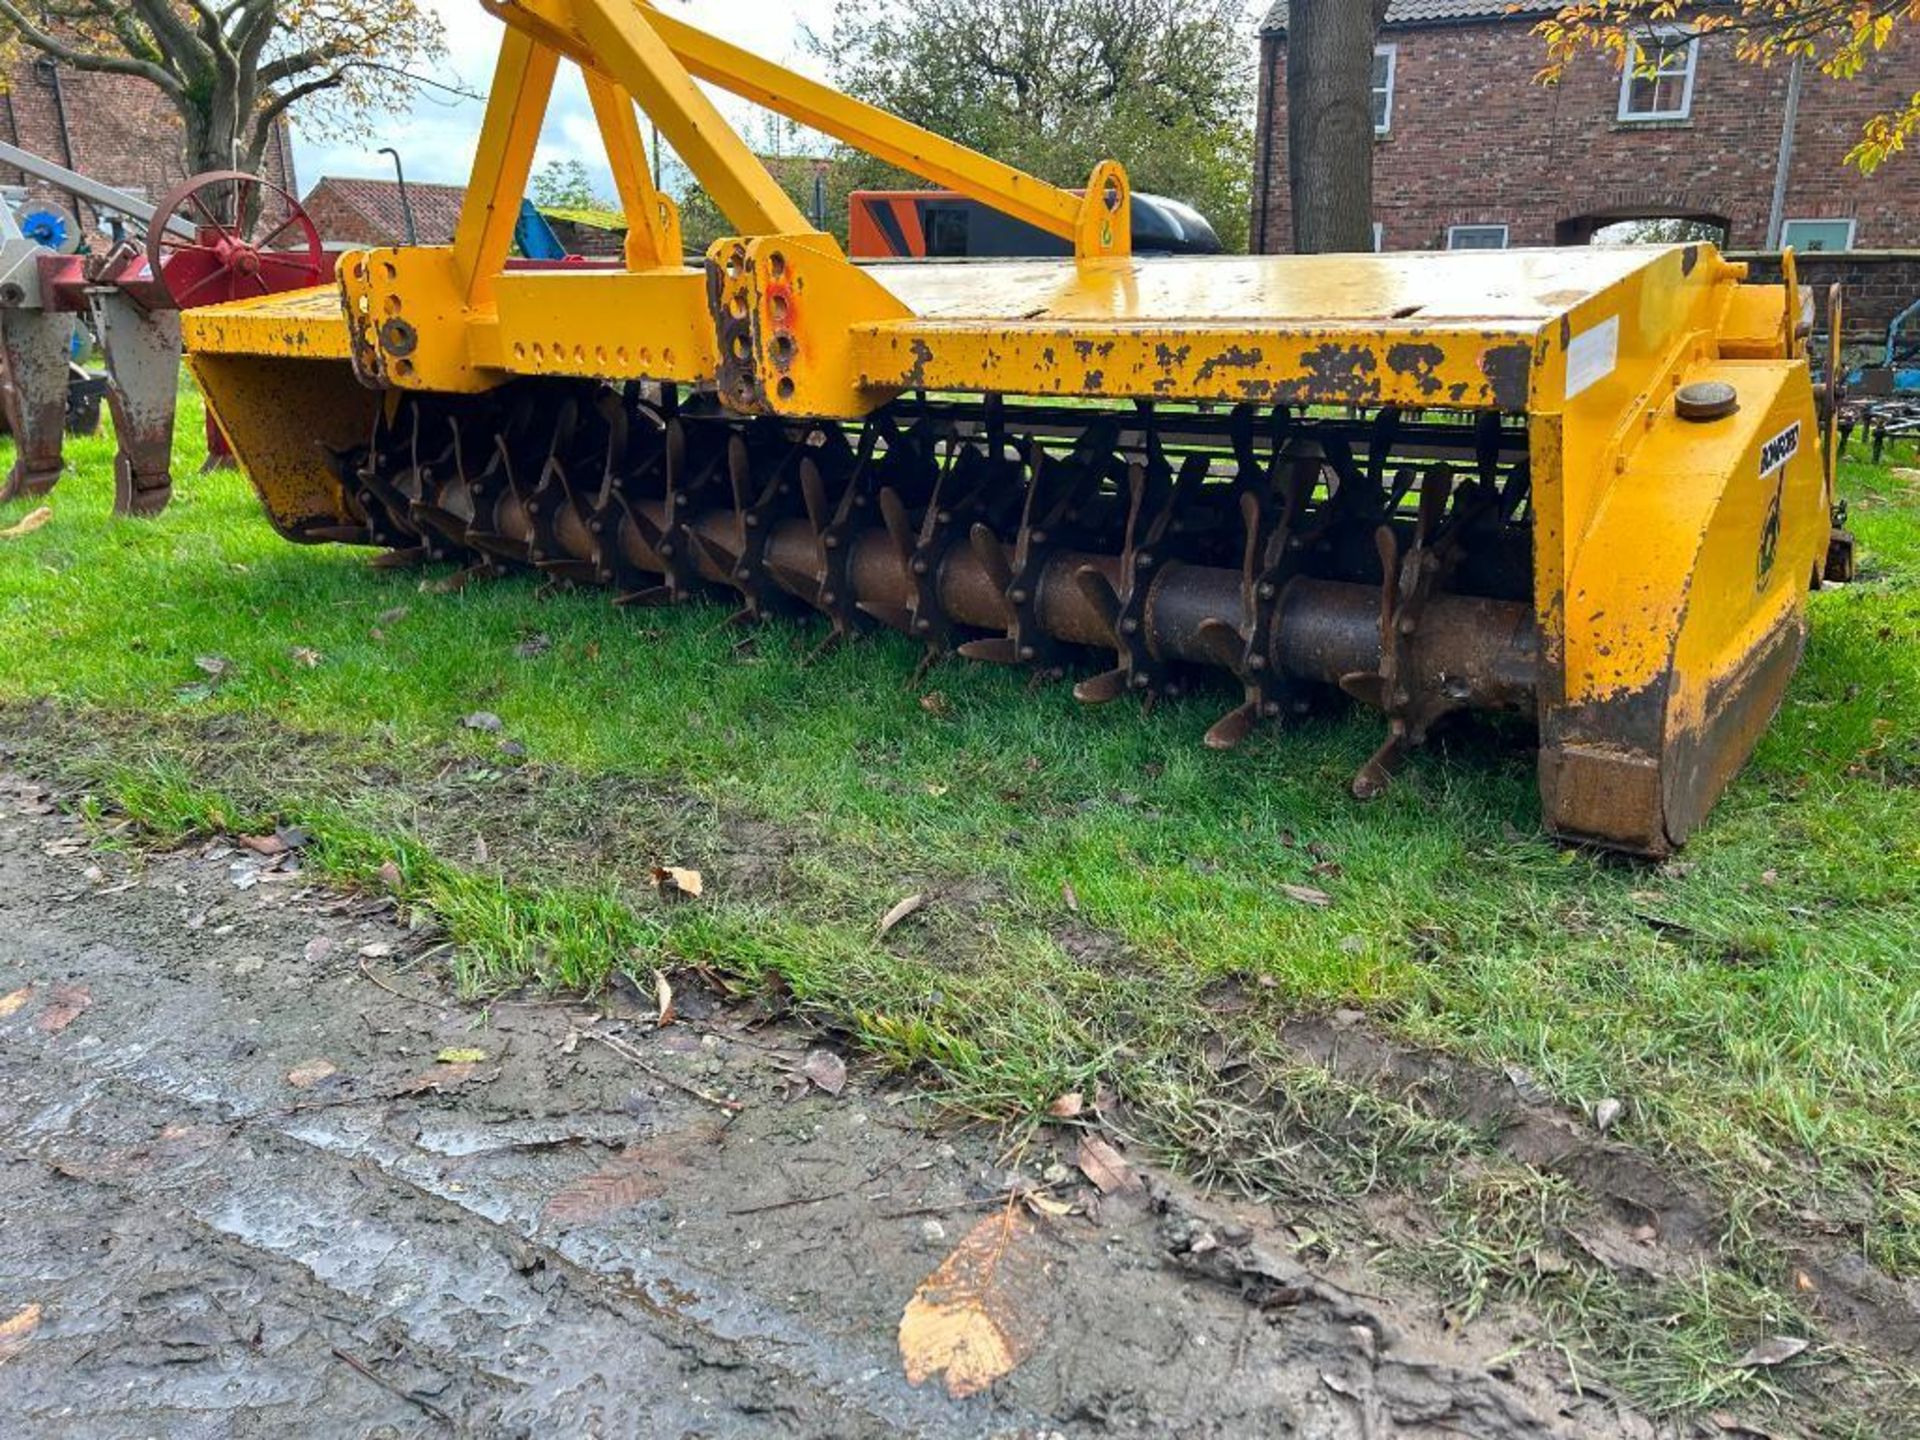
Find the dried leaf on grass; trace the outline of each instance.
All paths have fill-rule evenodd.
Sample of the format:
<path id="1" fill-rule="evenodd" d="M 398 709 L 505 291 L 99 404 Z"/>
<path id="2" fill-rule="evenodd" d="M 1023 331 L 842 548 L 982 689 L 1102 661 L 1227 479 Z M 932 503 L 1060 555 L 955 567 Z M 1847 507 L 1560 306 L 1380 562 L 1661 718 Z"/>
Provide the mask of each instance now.
<path id="1" fill-rule="evenodd" d="M 1080 1137 L 1076 1164 L 1083 1174 L 1104 1194 L 1139 1191 L 1142 1187 L 1140 1179 L 1127 1162 L 1110 1144 L 1098 1136 L 1088 1134 Z"/>
<path id="2" fill-rule="evenodd" d="M 0 539 L 9 539 L 18 538 L 37 530 L 51 521 L 53 514 L 51 507 L 43 505 L 30 512 L 19 521 L 12 525 L 0 530 Z"/>
<path id="3" fill-rule="evenodd" d="M 22 1008 L 32 997 L 35 989 L 31 984 L 17 989 L 0 998 L 0 1019 L 10 1016 Z"/>
<path id="4" fill-rule="evenodd" d="M 1811 1342 L 1807 1338 L 1787 1336 L 1774 1336 L 1753 1346 L 1734 1363 L 1741 1368 L 1764 1368 L 1776 1366 L 1796 1357 L 1808 1349 Z"/>
<path id="5" fill-rule="evenodd" d="M 1047 1106 L 1047 1114 L 1054 1119 L 1071 1119 L 1077 1117 L 1084 1109 L 1084 1098 L 1080 1091 L 1071 1091 L 1058 1097 Z"/>
<path id="6" fill-rule="evenodd" d="M 672 1024 L 676 1017 L 673 989 L 664 971 L 656 968 L 653 973 L 654 977 L 657 1014 L 657 1024 L 661 1029 Z"/>
<path id="7" fill-rule="evenodd" d="M 0 1324 L 0 1364 L 10 1359 L 22 1349 L 39 1326 L 44 1308 L 38 1303 L 30 1303 Z"/>
<path id="8" fill-rule="evenodd" d="M 44 1033 L 54 1034 L 64 1030 L 91 1004 L 91 993 L 86 987 L 75 985 L 55 986 L 49 997 L 49 1003 L 36 1020 L 36 1027 Z"/>
<path id="9" fill-rule="evenodd" d="M 464 728 L 485 732 L 499 732 L 503 727 L 503 723 L 499 716 L 491 712 L 477 711 L 464 716 L 461 723 Z"/>
<path id="10" fill-rule="evenodd" d="M 663 898 L 697 898 L 703 893 L 703 877 L 698 870 L 674 866 L 660 866 L 653 869 L 653 879 Z"/>
<path id="11" fill-rule="evenodd" d="M 843 1059 L 829 1051 L 817 1049 L 810 1052 L 800 1068 L 800 1073 L 821 1090 L 831 1096 L 838 1096 L 844 1090 L 847 1079 L 847 1069 Z"/>
<path id="12" fill-rule="evenodd" d="M 256 854 L 266 857 L 276 857 L 287 853 L 290 847 L 278 834 L 266 834 L 254 836 L 245 835 L 236 837 L 240 846 Z"/>
<path id="13" fill-rule="evenodd" d="M 882 938 L 896 926 L 922 908 L 925 903 L 925 894 L 915 893 L 905 897 L 892 906 L 880 920 L 878 933 Z"/>
<path id="14" fill-rule="evenodd" d="M 1019 1365 L 1039 1342 L 1045 1325 L 1039 1312 L 1047 1277 L 1028 1222 L 1010 1207 L 980 1221 L 916 1291 L 900 1319 L 898 1340 L 907 1379 L 915 1386 L 942 1375 L 948 1396 L 958 1400 L 981 1392 Z"/>
<path id="15" fill-rule="evenodd" d="M 1307 886 L 1283 883 L 1278 886 L 1283 895 L 1299 903 L 1319 908 L 1331 906 L 1334 898 L 1326 891 Z"/>

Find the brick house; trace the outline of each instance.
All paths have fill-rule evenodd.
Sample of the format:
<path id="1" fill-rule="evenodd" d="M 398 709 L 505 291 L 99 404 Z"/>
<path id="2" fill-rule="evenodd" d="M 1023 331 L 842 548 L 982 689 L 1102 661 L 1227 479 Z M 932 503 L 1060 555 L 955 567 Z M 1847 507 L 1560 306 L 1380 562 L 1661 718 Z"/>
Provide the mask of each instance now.
<path id="1" fill-rule="evenodd" d="M 402 245 L 409 242 L 399 184 L 391 179 L 323 176 L 301 202 L 329 248 Z M 452 241 L 465 193 L 465 186 L 409 181 L 406 186 L 406 201 L 412 212 L 418 244 L 445 245 Z"/>
<path id="2" fill-rule="evenodd" d="M 98 182 L 154 202 L 187 175 L 177 113 L 158 87 L 136 77 L 92 73 L 29 56 L 0 69 L 6 89 L 0 95 L 0 138 Z M 0 185 L 25 188 L 31 200 L 56 203 L 74 212 L 77 200 L 58 187 L 0 164 Z M 263 166 L 266 177 L 295 194 L 292 148 L 284 123 L 279 125 Z M 96 248 L 107 234 L 94 205 L 82 200 L 76 208 Z"/>
<path id="3" fill-rule="evenodd" d="M 1726 34 L 1691 38 L 1680 25 L 1664 29 L 1657 74 L 1622 73 L 1602 54 L 1583 55 L 1557 87 L 1536 83 L 1545 44 L 1530 28 L 1560 5 L 1509 0 L 1393 0 L 1375 54 L 1374 81 L 1376 245 L 1392 250 L 1585 244 L 1608 225 L 1642 219 L 1691 220 L 1718 230 L 1724 247 L 1753 264 L 1757 279 L 1777 275 L 1780 243 L 1800 252 L 1803 277 L 1817 285 L 1840 280 L 1848 292 L 1848 340 L 1872 344 L 1900 308 L 1920 295 L 1920 157 L 1909 152 L 1865 178 L 1843 161 L 1868 115 L 1905 104 L 1920 68 L 1920 37 L 1909 33 L 1851 80 L 1833 81 L 1808 66 L 1802 73 L 1779 236 L 1769 234 L 1791 79 L 1791 65 L 1759 67 L 1739 61 Z M 1286 2 L 1277 0 L 1262 25 L 1252 242 L 1256 252 L 1290 249 L 1291 219 L 1287 183 Z"/>

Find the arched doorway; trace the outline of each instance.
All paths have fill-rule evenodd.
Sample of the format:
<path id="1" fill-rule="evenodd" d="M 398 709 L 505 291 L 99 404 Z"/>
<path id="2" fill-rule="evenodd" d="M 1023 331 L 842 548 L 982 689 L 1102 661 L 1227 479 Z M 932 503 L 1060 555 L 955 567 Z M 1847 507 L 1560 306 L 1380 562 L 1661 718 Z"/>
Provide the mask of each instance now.
<path id="1" fill-rule="evenodd" d="M 1556 226 L 1557 245 L 1680 243 L 1706 240 L 1726 249 L 1731 233 L 1730 222 L 1723 213 L 1683 207 L 1637 206 L 1596 210 L 1561 220 Z"/>

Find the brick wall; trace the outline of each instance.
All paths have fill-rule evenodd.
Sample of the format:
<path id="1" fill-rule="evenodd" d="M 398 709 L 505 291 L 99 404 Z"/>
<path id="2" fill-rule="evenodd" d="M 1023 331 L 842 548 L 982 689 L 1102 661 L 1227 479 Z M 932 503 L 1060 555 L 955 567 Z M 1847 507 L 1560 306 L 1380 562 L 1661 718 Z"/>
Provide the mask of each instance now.
<path id="1" fill-rule="evenodd" d="M 30 58 L 5 67 L 5 93 L 0 95 L 0 134 L 9 142 L 106 185 L 135 192 L 151 203 L 186 177 L 183 138 L 176 111 L 158 88 L 135 77 L 100 75 L 58 66 L 60 97 L 64 102 L 66 141 L 62 140 L 59 105 L 49 79 L 53 67 L 37 66 Z M 0 185 L 26 184 L 33 199 L 56 202 L 71 211 L 74 202 L 63 190 L 0 164 Z M 282 125 L 278 144 L 269 147 L 266 176 L 297 194 L 291 179 L 291 148 Z M 90 203 L 80 218 L 91 228 L 98 219 Z M 104 243 L 104 232 L 92 231 L 95 246 Z"/>
<path id="2" fill-rule="evenodd" d="M 1815 289 L 1817 332 L 1824 337 L 1828 286 L 1838 282 L 1843 288 L 1845 342 L 1850 350 L 1883 350 L 1888 325 L 1899 312 L 1920 298 L 1920 249 L 1886 251 L 1859 251 L 1840 254 L 1797 254 L 1796 269 L 1801 284 Z M 1779 284 L 1781 273 L 1778 254 L 1735 254 L 1731 257 L 1749 263 L 1751 280 Z"/>
<path id="3" fill-rule="evenodd" d="M 1375 209 L 1388 249 L 1440 248 L 1451 224 L 1506 223 L 1514 246 L 1583 242 L 1594 225 L 1618 217 L 1692 215 L 1725 220 L 1733 249 L 1764 244 L 1789 70 L 1742 64 L 1725 36 L 1707 36 L 1700 42 L 1691 115 L 1685 121 L 1630 124 L 1617 121 L 1620 75 L 1602 55 L 1584 56 L 1557 87 L 1535 84 L 1544 49 L 1526 21 L 1390 28 L 1381 39 L 1397 47 L 1391 133 L 1377 142 Z M 1920 243 L 1920 155 L 1902 155 L 1866 179 L 1842 163 L 1866 116 L 1912 95 L 1920 45 L 1911 35 L 1850 81 L 1832 81 L 1810 69 L 1805 75 L 1786 210 L 1787 218 L 1855 218 L 1857 247 L 1879 249 Z M 1262 37 L 1262 115 L 1256 151 L 1254 247 L 1274 252 L 1291 248 L 1286 172 L 1285 36 L 1270 33 Z"/>

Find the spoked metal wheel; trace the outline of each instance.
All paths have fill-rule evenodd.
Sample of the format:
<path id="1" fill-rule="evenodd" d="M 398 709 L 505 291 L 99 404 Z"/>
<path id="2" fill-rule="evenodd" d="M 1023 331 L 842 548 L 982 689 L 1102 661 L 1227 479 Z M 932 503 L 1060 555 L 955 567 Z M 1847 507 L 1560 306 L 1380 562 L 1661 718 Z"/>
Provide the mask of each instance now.
<path id="1" fill-rule="evenodd" d="M 184 309 L 308 287 L 324 282 L 328 268 L 318 229 L 292 194 L 270 181 L 241 171 L 214 171 L 192 177 L 160 199 L 146 240 L 150 272 L 161 281 L 176 305 Z"/>

